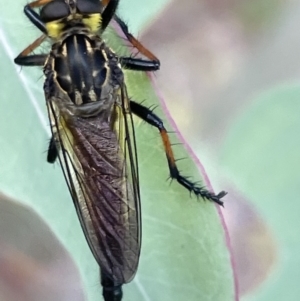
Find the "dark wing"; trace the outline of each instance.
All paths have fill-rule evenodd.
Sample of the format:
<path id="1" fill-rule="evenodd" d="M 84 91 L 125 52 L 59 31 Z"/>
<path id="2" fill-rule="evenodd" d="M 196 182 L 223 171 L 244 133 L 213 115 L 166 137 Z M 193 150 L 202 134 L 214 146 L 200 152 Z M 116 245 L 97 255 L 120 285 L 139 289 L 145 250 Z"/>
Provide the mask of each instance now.
<path id="1" fill-rule="evenodd" d="M 114 104 L 112 121 L 110 125 L 100 112 L 96 117 L 83 118 L 72 114 L 61 106 L 60 101 L 54 98 L 47 101 L 49 114 L 51 121 L 53 134 L 60 150 L 59 159 L 85 235 L 92 252 L 103 272 L 113 280 L 120 284 L 128 282 L 132 279 L 137 269 L 140 253 L 141 235 L 139 190 L 135 140 L 131 113 L 128 109 L 128 100 L 125 96 L 125 90 L 121 89 L 122 108 Z"/>

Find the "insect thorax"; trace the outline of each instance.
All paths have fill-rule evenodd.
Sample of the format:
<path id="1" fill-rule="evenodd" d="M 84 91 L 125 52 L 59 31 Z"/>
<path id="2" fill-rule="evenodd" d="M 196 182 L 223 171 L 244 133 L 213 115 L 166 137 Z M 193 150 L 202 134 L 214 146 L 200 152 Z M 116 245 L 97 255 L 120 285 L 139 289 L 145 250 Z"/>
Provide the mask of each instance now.
<path id="1" fill-rule="evenodd" d="M 58 41 L 52 45 L 52 49 L 45 66 L 45 73 L 47 78 L 51 69 L 54 86 L 56 86 L 57 93 L 66 95 L 73 104 L 77 107 L 89 106 L 88 104 L 98 103 L 97 107 L 101 105 L 104 110 L 109 108 L 118 100 L 116 94 L 123 82 L 123 73 L 121 67 L 118 62 L 118 58 L 112 50 L 106 46 L 103 40 L 98 35 L 90 34 L 81 29 L 70 34 L 69 32 Z"/>

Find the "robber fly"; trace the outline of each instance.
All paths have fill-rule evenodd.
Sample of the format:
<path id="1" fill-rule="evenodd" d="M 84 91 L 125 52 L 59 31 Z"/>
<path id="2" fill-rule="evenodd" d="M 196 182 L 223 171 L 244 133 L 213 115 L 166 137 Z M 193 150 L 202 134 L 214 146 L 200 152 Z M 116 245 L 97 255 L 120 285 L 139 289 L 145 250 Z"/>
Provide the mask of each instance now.
<path id="1" fill-rule="evenodd" d="M 126 25 L 115 13 L 120 0 L 37 0 L 24 6 L 24 13 L 35 26 L 41 31 L 42 35 L 19 54 L 15 60 L 16 64 L 24 66 L 43 66 L 45 76 L 44 91 L 52 131 L 47 160 L 52 164 L 58 157 L 80 221 L 89 246 L 101 270 L 101 281 L 103 288 L 103 296 L 106 301 L 120 301 L 122 297 L 122 284 L 131 281 L 136 272 L 140 255 L 141 239 L 140 195 L 136 147 L 132 114 L 136 115 L 159 130 L 167 158 L 171 178 L 176 179 L 178 183 L 197 195 L 222 205 L 221 199 L 225 192 L 216 195 L 191 182 L 180 174 L 177 168 L 167 132 L 161 119 L 149 109 L 136 102 L 129 100 L 124 80 L 123 69 L 139 71 L 154 71 L 159 69 L 160 61 L 136 39 L 130 33 Z M 107 46 L 102 38 L 102 34 L 113 18 L 117 22 L 127 39 L 147 59 L 142 59 L 116 55 L 114 51 Z M 48 38 L 53 43 L 48 54 L 31 54 Z M 40 12 L 35 11 L 39 6 Z"/>

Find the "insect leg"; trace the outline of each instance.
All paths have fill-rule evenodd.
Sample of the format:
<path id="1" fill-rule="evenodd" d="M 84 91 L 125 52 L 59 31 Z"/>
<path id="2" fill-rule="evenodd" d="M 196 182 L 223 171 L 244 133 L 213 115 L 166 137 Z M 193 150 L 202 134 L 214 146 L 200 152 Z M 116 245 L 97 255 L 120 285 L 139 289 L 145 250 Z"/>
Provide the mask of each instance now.
<path id="1" fill-rule="evenodd" d="M 122 289 L 122 285 L 116 285 L 105 273 L 101 272 L 101 282 L 103 289 L 103 293 L 104 301 L 121 301 L 122 299 L 123 294 Z"/>
<path id="2" fill-rule="evenodd" d="M 55 162 L 58 156 L 58 152 L 55 141 L 55 138 L 52 136 L 49 143 L 47 155 L 47 162 L 52 164 L 53 163 Z"/>
<path id="3" fill-rule="evenodd" d="M 172 179 L 176 179 L 178 183 L 190 191 L 195 193 L 196 195 L 217 203 L 220 205 L 223 205 L 223 201 L 219 200 L 227 194 L 223 191 L 216 195 L 202 187 L 198 186 L 185 177 L 181 175 L 176 165 L 174 156 L 169 137 L 165 128 L 162 120 L 149 109 L 135 102 L 130 101 L 130 106 L 132 113 L 133 113 L 145 121 L 149 124 L 155 127 L 159 130 L 163 143 L 169 167 L 170 172 L 170 176 Z"/>
<path id="4" fill-rule="evenodd" d="M 32 2 L 28 4 L 24 7 L 24 12 L 31 22 L 44 33 L 42 36 L 37 39 L 27 47 L 15 58 L 14 62 L 19 65 L 26 66 L 43 66 L 47 57 L 46 55 L 28 55 L 32 52 L 38 47 L 40 46 L 42 42 L 46 39 L 47 35 L 47 30 L 45 25 L 38 14 L 32 8 L 42 6 L 54 0 L 38 0 Z"/>
<path id="5" fill-rule="evenodd" d="M 160 63 L 159 61 L 155 61 L 140 59 L 129 57 L 120 57 L 119 61 L 120 61 L 121 66 L 125 69 L 133 70 L 138 71 L 155 71 L 159 69 L 160 67 Z"/>
<path id="6" fill-rule="evenodd" d="M 47 56 L 48 55 L 28 55 L 32 52 L 46 39 L 46 35 L 43 35 L 37 39 L 22 51 L 14 60 L 15 64 L 21 65 L 24 66 L 43 66 L 46 60 Z"/>
<path id="7" fill-rule="evenodd" d="M 160 67 L 160 62 L 158 58 L 150 51 L 145 47 L 129 32 L 128 27 L 116 14 L 114 18 L 120 27 L 126 37 L 131 44 L 142 54 L 149 59 L 147 60 L 142 59 L 138 59 L 131 57 L 122 57 L 120 58 L 120 62 L 123 68 L 126 69 L 134 70 L 139 71 L 155 71 L 159 69 Z"/>
<path id="8" fill-rule="evenodd" d="M 132 70 L 141 71 L 157 71 L 160 67 L 160 62 L 157 57 L 140 43 L 129 31 L 127 26 L 115 13 L 120 0 L 103 0 L 101 4 L 106 5 L 105 9 L 102 14 L 102 32 L 106 28 L 113 17 L 120 27 L 124 34 L 128 40 L 134 47 L 138 49 L 138 51 L 149 59 L 149 60 L 138 59 L 130 57 L 121 57 L 120 62 L 123 68 Z"/>
<path id="9" fill-rule="evenodd" d="M 102 31 L 104 31 L 106 27 L 107 27 L 114 15 L 116 10 L 119 3 L 119 0 L 111 0 L 109 1 L 110 2 L 106 1 L 102 3 L 105 4 L 108 2 L 108 3 L 104 10 L 102 14 L 102 18 L 101 27 Z"/>
<path id="10" fill-rule="evenodd" d="M 138 51 L 146 57 L 151 61 L 156 62 L 159 66 L 159 59 L 149 50 L 140 43 L 129 31 L 128 27 L 124 22 L 124 21 L 120 19 L 116 14 L 114 17 L 114 18 L 116 22 L 117 22 L 124 34 L 128 40 L 132 45 L 133 46 L 138 49 Z"/>
<path id="11" fill-rule="evenodd" d="M 32 9 L 34 8 L 42 6 L 54 0 L 38 0 L 27 4 L 24 8 L 24 12 L 25 14 L 31 22 L 45 34 L 47 34 L 47 30 L 45 25 L 43 21 L 41 19 L 38 13 L 37 13 Z"/>
<path id="12" fill-rule="evenodd" d="M 31 8 L 35 8 L 46 5 L 48 3 L 53 1 L 55 0 L 35 0 L 37 1 L 33 1 L 27 4 L 26 6 L 30 6 Z"/>

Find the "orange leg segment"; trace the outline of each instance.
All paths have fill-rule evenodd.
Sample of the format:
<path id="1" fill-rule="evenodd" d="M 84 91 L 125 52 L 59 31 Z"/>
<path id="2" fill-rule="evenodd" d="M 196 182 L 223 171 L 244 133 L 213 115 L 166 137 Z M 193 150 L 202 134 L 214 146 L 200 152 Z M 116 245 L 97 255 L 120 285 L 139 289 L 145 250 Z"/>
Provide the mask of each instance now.
<path id="1" fill-rule="evenodd" d="M 48 37 L 45 35 L 43 35 L 41 36 L 28 46 L 17 56 L 17 58 L 27 56 L 31 53 L 38 47 L 42 44 L 41 43 Z"/>
<path id="2" fill-rule="evenodd" d="M 107 4 L 111 1 L 109 0 L 102 0 L 101 2 L 103 6 L 107 6 Z"/>
<path id="3" fill-rule="evenodd" d="M 150 60 L 159 62 L 159 59 L 149 50 L 145 47 L 129 32 L 128 27 L 119 17 L 115 15 L 114 18 L 122 30 L 129 42 L 142 54 Z"/>
<path id="4" fill-rule="evenodd" d="M 48 3 L 54 1 L 52 0 L 36 0 L 38 1 L 34 1 L 27 4 L 28 6 L 32 8 L 36 8 L 47 4 Z"/>
<path id="5" fill-rule="evenodd" d="M 191 192 L 193 192 L 196 196 L 204 198 L 217 203 L 222 206 L 224 204 L 221 200 L 227 193 L 223 191 L 216 195 L 212 192 L 208 191 L 205 187 L 198 186 L 197 184 L 192 182 L 186 177 L 182 176 L 177 167 L 169 137 L 165 128 L 162 120 L 157 116 L 149 109 L 135 102 L 130 101 L 130 106 L 132 113 L 133 113 L 145 121 L 149 124 L 155 127 L 159 130 L 161 136 L 165 151 L 169 167 L 170 177 L 178 182 L 182 186 Z"/>

